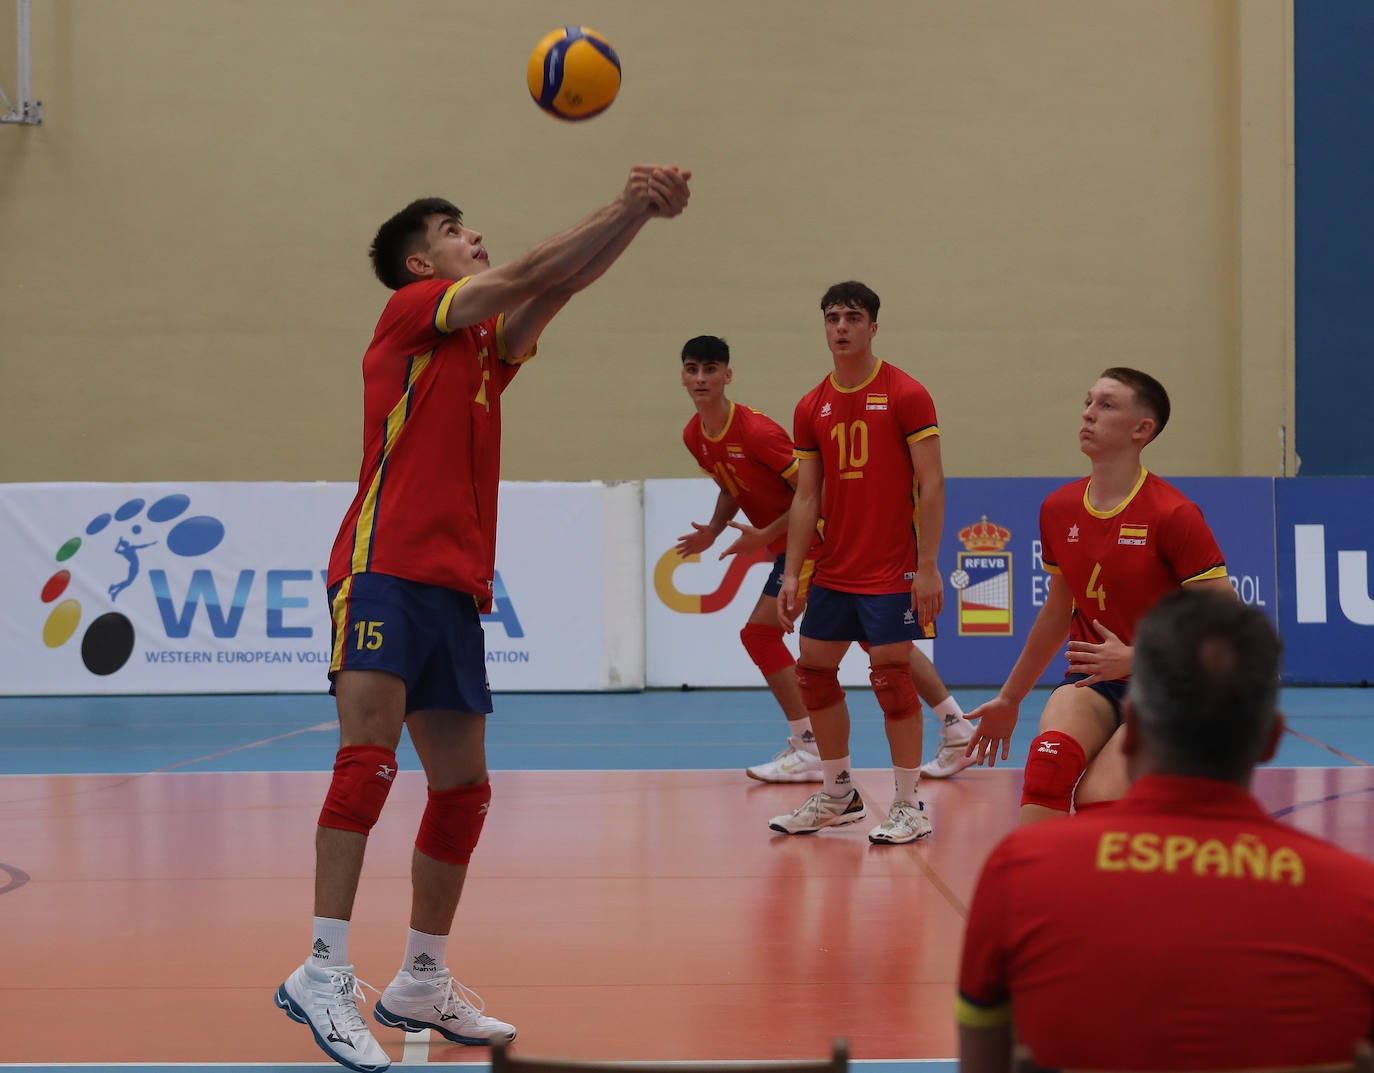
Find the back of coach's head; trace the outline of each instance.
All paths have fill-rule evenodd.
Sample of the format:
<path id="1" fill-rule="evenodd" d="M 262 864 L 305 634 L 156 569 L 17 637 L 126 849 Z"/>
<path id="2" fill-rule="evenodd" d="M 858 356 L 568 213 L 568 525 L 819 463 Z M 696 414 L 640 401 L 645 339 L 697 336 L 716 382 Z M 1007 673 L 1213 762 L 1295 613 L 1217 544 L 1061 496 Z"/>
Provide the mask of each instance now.
<path id="1" fill-rule="evenodd" d="M 1134 641 L 1133 671 L 1127 700 L 1125 748 L 1132 780 L 1148 774 L 1203 777 L 1247 786 L 1254 767 L 1274 756 L 1284 724 L 1277 707 L 1283 645 L 1267 616 L 1218 591 L 1183 589 L 1166 596 L 1142 620 Z"/>

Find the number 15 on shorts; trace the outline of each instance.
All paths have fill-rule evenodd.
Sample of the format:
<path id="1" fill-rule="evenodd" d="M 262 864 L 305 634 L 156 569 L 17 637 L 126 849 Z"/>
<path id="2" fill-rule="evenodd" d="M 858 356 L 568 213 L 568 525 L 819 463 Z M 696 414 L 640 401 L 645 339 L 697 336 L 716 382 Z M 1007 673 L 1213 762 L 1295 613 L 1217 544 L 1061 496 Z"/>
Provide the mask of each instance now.
<path id="1" fill-rule="evenodd" d="M 359 651 L 375 651 L 381 648 L 383 643 L 383 629 L 384 623 L 380 621 L 360 621 L 352 624 L 351 628 L 355 636 L 355 648 Z"/>

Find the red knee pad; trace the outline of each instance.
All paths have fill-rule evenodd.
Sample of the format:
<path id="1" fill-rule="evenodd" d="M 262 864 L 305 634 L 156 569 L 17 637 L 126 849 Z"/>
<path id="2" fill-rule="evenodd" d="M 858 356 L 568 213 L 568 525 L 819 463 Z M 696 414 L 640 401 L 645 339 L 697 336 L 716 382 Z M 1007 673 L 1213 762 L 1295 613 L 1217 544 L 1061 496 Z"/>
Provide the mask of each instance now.
<path id="1" fill-rule="evenodd" d="M 809 667 L 799 663 L 795 666 L 803 704 L 810 711 L 817 711 L 837 705 L 844 700 L 845 693 L 838 680 L 838 668 L 828 669 Z"/>
<path id="2" fill-rule="evenodd" d="M 874 665 L 870 666 L 870 682 L 885 718 L 891 720 L 904 720 L 918 715 L 920 711 L 920 698 L 913 681 L 909 662 Z"/>
<path id="3" fill-rule="evenodd" d="M 318 821 L 318 826 L 349 831 L 367 835 L 376 823 L 390 791 L 397 771 L 395 751 L 381 746 L 341 746 L 336 755 L 332 781 Z"/>
<path id="4" fill-rule="evenodd" d="M 480 836 L 491 800 L 491 788 L 488 780 L 478 784 L 458 787 L 437 793 L 430 789 L 415 844 L 418 850 L 428 856 L 445 863 L 467 865 Z"/>
<path id="5" fill-rule="evenodd" d="M 793 665 L 795 661 L 783 640 L 783 632 L 780 626 L 757 623 L 748 623 L 740 630 L 740 639 L 748 655 L 766 678 Z"/>
<path id="6" fill-rule="evenodd" d="M 1031 742 L 1025 767 L 1021 803 L 1038 805 L 1066 813 L 1070 810 L 1074 789 L 1087 766 L 1086 754 L 1082 747 L 1074 738 L 1063 732 L 1051 730 L 1041 733 Z"/>

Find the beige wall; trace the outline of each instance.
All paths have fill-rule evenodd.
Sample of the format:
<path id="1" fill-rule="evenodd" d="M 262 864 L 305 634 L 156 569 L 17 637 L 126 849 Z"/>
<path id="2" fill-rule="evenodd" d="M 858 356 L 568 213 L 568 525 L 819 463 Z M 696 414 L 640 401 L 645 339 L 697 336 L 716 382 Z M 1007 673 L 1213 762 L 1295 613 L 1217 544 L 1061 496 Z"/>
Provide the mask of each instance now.
<path id="1" fill-rule="evenodd" d="M 1175 398 L 1175 422 L 1146 458 L 1162 474 L 1279 474 L 1279 429 L 1291 423 L 1291 12 L 1288 0 L 863 0 L 840 6 L 792 0 L 582 0 L 576 15 L 612 38 L 626 69 L 621 98 L 607 114 L 580 126 L 549 120 L 530 103 L 522 78 L 529 47 L 570 13 L 566 3 L 403 0 L 346 5 L 326 0 L 34 0 L 34 82 L 46 112 L 42 127 L 0 127 L 0 480 L 353 479 L 360 439 L 359 359 L 387 293 L 370 277 L 364 251 L 378 222 L 415 195 L 441 194 L 459 202 L 499 262 L 610 198 L 632 161 L 675 161 L 695 170 L 693 205 L 681 220 L 652 223 L 621 264 L 565 311 L 507 398 L 506 476 L 515 479 L 613 479 L 693 474 L 677 435 L 690 407 L 676 380 L 680 342 L 702 331 L 727 336 L 736 356 L 735 396 L 790 424 L 791 405 L 829 369 L 816 300 L 830 282 L 857 276 L 883 296 L 877 351 L 925 381 L 939 405 L 948 473 L 963 476 L 1081 473 L 1075 427 L 1082 392 L 1106 364 L 1136 365 L 1158 374 Z M 13 99 L 12 26 L 2 11 L 0 82 Z"/>

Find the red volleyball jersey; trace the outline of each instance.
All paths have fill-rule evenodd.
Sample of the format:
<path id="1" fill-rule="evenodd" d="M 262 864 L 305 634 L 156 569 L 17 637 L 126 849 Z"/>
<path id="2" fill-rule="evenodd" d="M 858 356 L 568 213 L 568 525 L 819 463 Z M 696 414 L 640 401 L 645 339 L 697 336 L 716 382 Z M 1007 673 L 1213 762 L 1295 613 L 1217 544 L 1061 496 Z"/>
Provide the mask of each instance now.
<path id="1" fill-rule="evenodd" d="M 446 318 L 454 295 L 469 279 L 433 280 L 412 283 L 395 292 L 384 309 L 363 360 L 364 406 L 364 447 L 358 490 L 345 516 L 331 554 L 328 578 L 330 586 L 355 573 L 376 572 L 474 594 L 484 610 L 490 602 L 494 574 L 501 422 L 500 396 L 527 356 L 513 360 L 504 347 L 504 314 L 450 332 Z"/>
<path id="2" fill-rule="evenodd" d="M 702 470 L 736 501 L 751 524 L 757 528 L 765 528 L 789 509 L 795 492 L 787 480 L 795 475 L 798 465 L 793 455 L 791 440 L 781 426 L 760 412 L 732 402 L 726 425 L 719 437 L 707 435 L 699 416 L 693 416 L 683 430 L 684 443 Z M 775 556 L 785 553 L 787 538 L 785 533 L 769 545 L 769 551 Z"/>
<path id="3" fill-rule="evenodd" d="M 841 388 L 830 375 L 797 403 L 794 419 L 795 452 L 798 459 L 820 459 L 823 465 L 822 540 L 815 582 L 828 588 L 859 594 L 890 594 L 910 590 L 917 562 L 917 492 L 909 445 L 939 433 L 933 399 L 917 380 L 882 360 L 865 383 L 853 388 Z"/>
<path id="4" fill-rule="evenodd" d="M 1224 557 L 1199 508 L 1174 487 L 1142 468 L 1138 483 L 1122 504 L 1107 513 L 1095 510 L 1088 503 L 1089 477 L 1070 483 L 1051 493 L 1041 506 L 1040 521 L 1043 565 L 1048 572 L 1061 574 L 1072 590 L 1075 605 L 1069 638 L 1097 643 L 1103 639 L 1091 625 L 1097 619 L 1129 646 L 1140 618 L 1162 597 L 1182 585 L 1201 580 L 1228 577 Z"/>
<path id="5" fill-rule="evenodd" d="M 1349 1061 L 1355 1039 L 1368 1038 L 1374 1023 L 1374 864 L 1269 817 L 1258 801 L 1238 786 L 1206 779 L 1156 775 L 1142 778 L 1113 806 L 1065 820 L 1022 827 L 1005 838 L 986 860 L 968 912 L 959 979 L 958 1020 L 970 1028 L 1013 1025 L 1040 1067 L 1109 1070 L 1152 1069 L 1189 1070 L 1280 1068 Z"/>

